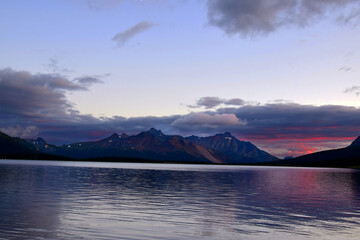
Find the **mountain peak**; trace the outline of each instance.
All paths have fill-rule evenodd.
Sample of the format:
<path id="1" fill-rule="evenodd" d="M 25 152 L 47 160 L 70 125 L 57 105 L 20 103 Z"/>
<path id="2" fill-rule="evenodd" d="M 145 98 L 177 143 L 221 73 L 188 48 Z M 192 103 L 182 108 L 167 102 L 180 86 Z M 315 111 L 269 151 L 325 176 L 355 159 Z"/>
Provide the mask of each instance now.
<path id="1" fill-rule="evenodd" d="M 149 129 L 151 130 L 146 131 L 146 133 L 152 135 L 160 137 L 165 135 L 160 131 L 162 130 L 158 130 L 154 128 Z"/>
<path id="2" fill-rule="evenodd" d="M 216 136 L 227 137 L 233 137 L 230 132 L 226 132 L 224 133 L 216 134 Z"/>
<path id="3" fill-rule="evenodd" d="M 360 147 L 360 136 L 358 137 L 352 142 L 350 146 L 353 147 Z"/>
<path id="4" fill-rule="evenodd" d="M 125 138 L 129 136 L 125 133 L 123 133 L 119 136 L 122 138 Z"/>
<path id="5" fill-rule="evenodd" d="M 216 136 L 202 137 L 198 137 L 192 136 L 185 139 L 198 144 L 210 149 L 217 151 L 231 159 L 230 162 L 233 163 L 251 163 L 272 161 L 278 159 L 268 153 L 259 149 L 254 145 L 252 143 L 239 140 L 228 132 L 223 133 L 214 135 Z"/>
<path id="6" fill-rule="evenodd" d="M 110 141 L 109 142 L 117 141 L 121 138 L 123 138 L 116 133 L 114 133 L 109 137 L 105 139 Z"/>
<path id="7" fill-rule="evenodd" d="M 39 137 L 36 139 L 37 143 L 42 144 L 46 144 L 46 142 L 43 138 Z"/>
<path id="8" fill-rule="evenodd" d="M 35 139 L 26 139 L 26 141 L 36 145 L 46 145 L 47 143 L 43 138 L 39 137 Z"/>

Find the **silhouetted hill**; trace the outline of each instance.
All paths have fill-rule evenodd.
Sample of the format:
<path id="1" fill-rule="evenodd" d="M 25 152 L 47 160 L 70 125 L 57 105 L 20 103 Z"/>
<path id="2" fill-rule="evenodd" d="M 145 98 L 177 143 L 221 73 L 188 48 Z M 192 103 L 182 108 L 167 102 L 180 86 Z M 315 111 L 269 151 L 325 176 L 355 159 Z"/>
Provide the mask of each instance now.
<path id="1" fill-rule="evenodd" d="M 4 157 L 9 156 L 14 156 L 20 154 L 25 154 L 23 155 L 29 154 L 33 154 L 36 152 L 21 144 L 15 140 L 11 137 L 1 132 L 0 133 L 0 156 Z"/>
<path id="2" fill-rule="evenodd" d="M 9 158 L 10 159 L 50 159 L 48 160 L 57 159 L 65 159 L 62 157 L 54 156 L 42 153 L 36 150 L 36 149 L 33 144 L 31 144 L 25 140 L 20 138 L 13 138 L 1 132 L 0 133 L 0 158 L 5 159 Z"/>
<path id="3" fill-rule="evenodd" d="M 349 147 L 360 147 L 360 136 L 358 137 L 353 141 Z"/>
<path id="4" fill-rule="evenodd" d="M 233 163 L 254 163 L 274 161 L 279 159 L 273 156 L 266 152 L 261 150 L 251 143 L 239 140 L 228 132 L 222 134 L 217 134 L 214 136 L 204 137 L 190 136 L 185 139 L 195 143 L 196 143 L 207 148 L 215 150 L 226 156 L 228 156 L 232 164 Z"/>
<path id="5" fill-rule="evenodd" d="M 360 137 L 358 137 L 352 144 L 347 147 L 343 148 L 324 151 L 314 153 L 302 156 L 287 160 L 277 161 L 270 164 L 274 165 L 297 166 L 303 166 L 326 167 L 360 167 Z"/>

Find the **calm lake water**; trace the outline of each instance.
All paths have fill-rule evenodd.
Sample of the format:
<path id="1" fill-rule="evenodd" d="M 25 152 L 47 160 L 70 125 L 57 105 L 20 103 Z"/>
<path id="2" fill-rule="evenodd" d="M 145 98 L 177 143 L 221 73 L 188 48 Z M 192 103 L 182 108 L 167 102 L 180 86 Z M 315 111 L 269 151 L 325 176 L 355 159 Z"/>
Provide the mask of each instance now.
<path id="1" fill-rule="evenodd" d="M 292 168 L 270 167 L 221 166 L 150 164 L 26 161 L 0 160 L 0 239 L 236 239 L 360 239 L 360 171 L 341 169 Z"/>

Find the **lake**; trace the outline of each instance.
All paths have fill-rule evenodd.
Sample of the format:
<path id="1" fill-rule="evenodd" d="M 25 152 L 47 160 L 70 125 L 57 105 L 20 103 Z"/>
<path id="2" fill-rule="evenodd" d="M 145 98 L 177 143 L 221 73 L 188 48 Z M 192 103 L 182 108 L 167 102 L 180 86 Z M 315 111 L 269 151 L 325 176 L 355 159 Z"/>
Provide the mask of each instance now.
<path id="1" fill-rule="evenodd" d="M 45 161 L 0 160 L 0 239 L 236 239 L 360 239 L 360 171 L 347 169 L 229 166 L 203 165 L 77 162 Z"/>

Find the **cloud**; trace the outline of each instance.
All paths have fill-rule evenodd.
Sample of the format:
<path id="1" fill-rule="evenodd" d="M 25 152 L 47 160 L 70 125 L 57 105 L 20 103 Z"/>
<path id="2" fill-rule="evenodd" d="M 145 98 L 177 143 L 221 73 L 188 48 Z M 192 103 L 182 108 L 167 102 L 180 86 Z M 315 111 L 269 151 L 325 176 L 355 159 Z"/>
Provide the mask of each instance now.
<path id="1" fill-rule="evenodd" d="M 292 101 L 284 99 L 276 99 L 268 101 L 268 103 L 279 104 L 280 103 L 284 104 L 288 104 L 293 103 Z"/>
<path id="2" fill-rule="evenodd" d="M 238 106 L 245 105 L 246 102 L 243 100 L 238 98 L 234 98 L 232 99 L 231 99 L 224 101 L 224 104 L 227 105 L 234 105 Z"/>
<path id="3" fill-rule="evenodd" d="M 83 77 L 75 78 L 74 81 L 80 84 L 85 86 L 89 86 L 93 84 L 100 84 L 104 82 L 97 76 L 85 76 Z"/>
<path id="4" fill-rule="evenodd" d="M 202 97 L 197 101 L 195 105 L 190 105 L 187 107 L 193 108 L 197 108 L 204 107 L 207 109 L 209 109 L 217 107 L 223 104 L 226 105 L 230 105 L 239 106 L 244 105 L 247 103 L 245 101 L 239 98 L 228 99 L 224 99 L 217 97 Z"/>
<path id="5" fill-rule="evenodd" d="M 350 13 L 346 14 L 342 14 L 338 17 L 338 21 L 347 24 L 349 24 L 355 27 L 356 26 L 358 25 L 360 17 L 360 8 L 355 8 L 351 9 Z"/>
<path id="6" fill-rule="evenodd" d="M 353 86 L 344 90 L 344 93 L 354 93 L 357 95 L 355 96 L 360 96 L 360 86 Z"/>
<path id="7" fill-rule="evenodd" d="M 304 105 L 292 103 L 286 104 L 268 104 L 257 106 L 252 106 L 248 105 L 238 108 L 224 108 L 217 111 L 219 113 L 234 113 L 239 119 L 245 119 L 249 122 L 244 128 L 235 130 L 236 133 L 250 139 L 302 139 L 330 137 L 346 137 L 355 136 L 360 134 L 359 130 L 356 126 L 360 123 L 360 109 L 355 107 L 342 106 L 338 105 L 326 105 L 322 106 Z"/>
<path id="8" fill-rule="evenodd" d="M 112 39 L 112 40 L 116 42 L 118 46 L 121 46 L 125 44 L 128 40 L 145 31 L 154 26 L 154 24 L 150 22 L 144 21 L 142 21 L 128 29 L 115 35 Z"/>
<path id="9" fill-rule="evenodd" d="M 265 35 L 275 31 L 281 27 L 288 26 L 304 27 L 328 15 L 334 15 L 334 13 L 328 14 L 329 11 L 335 10 L 342 11 L 338 19 L 339 21 L 346 22 L 352 21 L 360 15 L 358 3 L 358 0 L 240 0 L 207 0 L 207 12 L 209 23 L 221 29 L 228 34 L 239 34 L 243 36 Z M 348 8 L 353 8 L 357 10 L 349 12 Z"/>
<path id="10" fill-rule="evenodd" d="M 67 113 L 72 112 L 72 105 L 66 98 L 66 92 L 83 90 L 87 90 L 90 84 L 101 81 L 97 79 L 86 79 L 80 78 L 73 82 L 65 77 L 58 74 L 32 74 L 26 71 L 16 71 L 9 68 L 0 69 L 0 108 L 2 117 L 6 115 L 13 116 L 18 118 L 25 117 L 39 117 L 44 119 L 50 116 L 60 117 L 61 116 L 67 116 Z"/>
<path id="11" fill-rule="evenodd" d="M 55 73 L 59 73 L 64 74 L 73 73 L 76 71 L 67 68 L 61 67 L 59 65 L 59 61 L 57 56 L 53 56 L 55 57 L 50 58 L 48 64 L 44 64 L 44 66 L 52 72 Z"/>
<path id="12" fill-rule="evenodd" d="M 241 121 L 237 118 L 235 114 L 217 114 L 211 115 L 207 113 L 201 112 L 197 113 L 191 113 L 175 120 L 171 125 L 172 126 L 181 128 L 191 126 L 191 127 L 195 126 L 214 127 L 222 126 L 239 124 L 241 125 L 245 125 L 247 121 Z"/>
<path id="13" fill-rule="evenodd" d="M 203 106 L 208 109 L 209 108 L 213 108 L 219 105 L 223 102 L 223 100 L 217 97 L 203 97 L 198 100 L 196 105 L 194 106 L 197 107 L 201 107 Z"/>
<path id="14" fill-rule="evenodd" d="M 75 73 L 75 71 L 67 68 L 61 67 L 60 68 L 59 63 L 58 57 L 56 57 L 56 56 L 49 59 L 49 63 L 43 65 L 48 68 L 47 69 L 51 71 L 53 76 L 57 75 L 61 77 L 62 78 L 67 78 L 66 74 L 71 73 Z M 88 86 L 92 85 L 93 84 L 98 84 L 103 83 L 102 78 L 110 76 L 109 72 L 106 74 L 100 75 L 84 76 L 73 79 L 73 82 L 76 82 L 81 85 Z"/>
<path id="15" fill-rule="evenodd" d="M 338 69 L 338 71 L 342 71 L 347 72 L 351 70 L 351 67 L 345 66 L 342 67 Z"/>

